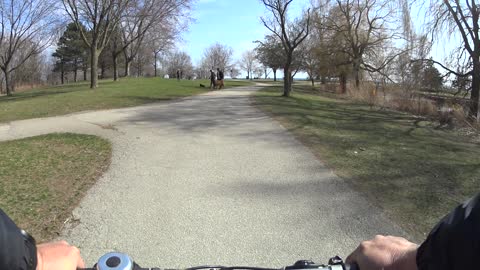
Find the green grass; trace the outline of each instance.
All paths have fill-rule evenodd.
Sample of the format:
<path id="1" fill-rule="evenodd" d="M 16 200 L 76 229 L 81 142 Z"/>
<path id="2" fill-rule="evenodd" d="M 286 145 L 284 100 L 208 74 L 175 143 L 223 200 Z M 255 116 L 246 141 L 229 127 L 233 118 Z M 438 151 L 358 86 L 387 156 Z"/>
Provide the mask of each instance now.
<path id="1" fill-rule="evenodd" d="M 65 220 L 70 216 L 71 212 L 86 192 L 109 166 L 111 155 L 111 146 L 109 142 L 96 136 L 69 134 L 51 134 L 47 135 L 5 142 L 0 142 L 0 194 L 0 206 L 18 225 L 31 233 L 39 242 L 51 240 L 57 236 L 62 227 Z"/>
<path id="2" fill-rule="evenodd" d="M 372 109 L 368 106 L 311 94 L 295 93 L 295 88 L 291 98 L 279 97 L 280 88 L 270 87 L 258 93 L 254 98 L 256 105 L 277 119 L 303 142 L 311 148 L 317 156 L 328 164 L 335 172 L 387 213 L 390 217 L 404 228 L 417 240 L 422 240 L 438 220 L 454 207 L 480 190 L 480 145 L 451 131 L 436 130 L 433 124 L 407 114 L 397 112 Z"/>
<path id="3" fill-rule="evenodd" d="M 196 81 L 183 80 L 179 81 L 156 78 L 147 78 L 135 79 L 122 79 L 118 82 L 108 81 L 101 81 L 98 89 L 93 90 L 89 89 L 88 83 L 80 83 L 39 89 L 35 90 L 16 93 L 10 97 L 4 96 L 0 98 L 0 122 L 5 122 L 24 119 L 55 116 L 88 110 L 98 110 L 134 106 L 153 102 L 169 100 L 202 93 L 208 91 L 208 89 L 199 87 L 200 83 L 209 85 L 209 82 L 205 80 L 194 80 Z M 226 80 L 225 84 L 227 88 L 237 86 L 252 85 L 247 81 L 230 81 Z"/>

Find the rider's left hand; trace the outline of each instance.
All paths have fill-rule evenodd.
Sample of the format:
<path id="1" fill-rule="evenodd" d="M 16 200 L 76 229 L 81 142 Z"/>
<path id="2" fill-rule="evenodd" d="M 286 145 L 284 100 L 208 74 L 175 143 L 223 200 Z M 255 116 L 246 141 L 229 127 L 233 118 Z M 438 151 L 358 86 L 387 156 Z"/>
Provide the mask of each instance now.
<path id="1" fill-rule="evenodd" d="M 71 246 L 65 241 L 60 242 L 43 244 L 37 246 L 37 270 L 75 270 L 78 268 L 85 268 L 84 262 L 80 255 L 80 252 L 78 248 Z"/>

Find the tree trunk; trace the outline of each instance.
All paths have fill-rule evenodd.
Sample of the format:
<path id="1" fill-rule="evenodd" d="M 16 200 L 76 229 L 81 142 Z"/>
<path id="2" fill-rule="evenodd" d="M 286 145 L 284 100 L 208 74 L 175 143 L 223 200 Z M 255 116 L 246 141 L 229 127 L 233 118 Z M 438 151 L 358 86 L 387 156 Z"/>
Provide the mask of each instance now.
<path id="1" fill-rule="evenodd" d="M 105 77 L 106 65 L 104 61 L 103 60 L 100 64 L 101 73 L 100 74 L 100 79 L 105 79 Z"/>
<path id="2" fill-rule="evenodd" d="M 360 85 L 360 65 L 359 60 L 354 60 L 353 69 L 355 80 L 355 87 L 358 89 Z"/>
<path id="3" fill-rule="evenodd" d="M 357 68 L 355 71 L 355 87 L 358 89 L 360 85 L 359 71 Z"/>
<path id="4" fill-rule="evenodd" d="M 290 92 L 292 91 L 292 87 L 294 80 L 294 75 L 292 75 L 292 72 L 289 72 L 290 78 L 289 84 L 289 88 Z"/>
<path id="5" fill-rule="evenodd" d="M 340 82 L 340 92 L 341 94 L 345 94 L 347 91 L 347 86 L 346 88 L 347 82 L 347 78 L 345 74 L 340 74 L 339 78 Z"/>
<path id="6" fill-rule="evenodd" d="M 7 69 L 2 69 L 4 73 L 6 89 L 6 92 L 7 96 L 12 96 L 13 90 L 13 86 L 10 79 L 10 72 L 7 72 Z"/>
<path id="7" fill-rule="evenodd" d="M 276 77 L 277 71 L 277 70 L 276 68 L 273 69 L 274 79 L 275 83 L 277 80 L 277 75 Z"/>
<path id="8" fill-rule="evenodd" d="M 95 46 L 97 46 L 95 42 L 92 42 L 91 53 L 91 75 L 90 82 L 91 80 L 90 88 L 93 89 L 94 89 L 98 87 L 98 63 L 99 53 Z"/>
<path id="9" fill-rule="evenodd" d="M 474 60 L 473 72 L 472 81 L 472 87 L 470 100 L 469 113 L 469 117 L 473 120 L 478 120 L 478 116 L 480 91 L 480 61 L 476 61 Z"/>
<path id="10" fill-rule="evenodd" d="M 155 53 L 154 54 L 154 77 L 157 77 L 157 58 L 158 56 L 157 55 L 159 54 Z"/>
<path id="11" fill-rule="evenodd" d="M 64 70 L 63 59 L 59 60 L 63 62 L 60 63 L 60 74 L 61 84 L 64 85 L 64 80 L 65 74 Z"/>
<path id="12" fill-rule="evenodd" d="M 125 60 L 125 68 L 124 75 L 125 77 L 129 77 L 130 76 L 130 72 L 131 60 L 127 58 Z"/>
<path id="13" fill-rule="evenodd" d="M 288 97 L 290 96 L 291 88 L 292 83 L 291 82 L 292 78 L 290 68 L 290 64 L 286 64 L 284 68 L 284 91 L 283 95 L 284 97 Z"/>
<path id="14" fill-rule="evenodd" d="M 78 61 L 76 58 L 74 61 L 74 80 L 75 84 L 77 82 L 78 70 Z"/>
<path id="15" fill-rule="evenodd" d="M 137 68 L 137 77 L 141 77 L 143 72 L 141 68 L 141 64 L 139 61 Z"/>
<path id="16" fill-rule="evenodd" d="M 113 75 L 114 81 L 118 81 L 118 54 L 114 52 L 112 53 L 113 69 Z"/>

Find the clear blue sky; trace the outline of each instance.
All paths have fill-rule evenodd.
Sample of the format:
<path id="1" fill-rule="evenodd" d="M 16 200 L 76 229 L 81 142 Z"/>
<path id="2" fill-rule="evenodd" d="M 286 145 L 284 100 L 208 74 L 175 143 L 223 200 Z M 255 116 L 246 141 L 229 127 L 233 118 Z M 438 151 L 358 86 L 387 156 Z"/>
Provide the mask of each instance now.
<path id="1" fill-rule="evenodd" d="M 264 36 L 268 31 L 263 25 L 260 20 L 261 16 L 268 14 L 260 0 L 198 0 L 192 11 L 193 18 L 197 21 L 192 23 L 188 32 L 183 35 L 183 42 L 180 42 L 179 49 L 188 53 L 192 58 L 193 65 L 197 65 L 201 58 L 205 49 L 216 42 L 232 47 L 234 51 L 234 61 L 238 60 L 244 51 L 255 47 L 254 40 L 262 40 Z M 309 0 L 293 0 L 290 15 L 295 16 L 301 14 L 302 8 L 308 6 Z"/>

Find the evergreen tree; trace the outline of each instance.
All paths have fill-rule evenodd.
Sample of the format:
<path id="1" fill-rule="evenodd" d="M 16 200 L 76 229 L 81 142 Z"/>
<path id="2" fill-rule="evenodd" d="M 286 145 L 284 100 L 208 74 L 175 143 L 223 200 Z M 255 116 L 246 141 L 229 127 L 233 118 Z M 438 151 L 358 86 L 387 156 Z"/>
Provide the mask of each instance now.
<path id="1" fill-rule="evenodd" d="M 60 76 L 61 84 L 64 84 L 65 75 L 66 71 L 66 67 L 68 62 L 66 48 L 61 46 L 59 42 L 57 49 L 52 55 L 54 57 L 59 59 L 55 62 L 55 65 L 53 71 L 55 72 L 59 72 Z"/>
<path id="2" fill-rule="evenodd" d="M 443 85 L 443 78 L 439 71 L 438 70 L 433 64 L 433 62 L 429 61 L 423 71 L 422 86 L 427 89 L 425 90 L 432 91 L 439 91 Z"/>
<path id="3" fill-rule="evenodd" d="M 62 85 L 64 82 L 64 77 L 67 72 L 74 72 L 74 81 L 77 82 L 78 70 L 83 70 L 85 73 L 85 69 L 83 68 L 88 61 L 88 51 L 84 44 L 79 31 L 75 23 L 70 23 L 67 27 L 65 31 L 57 44 L 57 50 L 53 54 L 54 58 L 58 58 L 53 71 L 60 72 Z"/>

